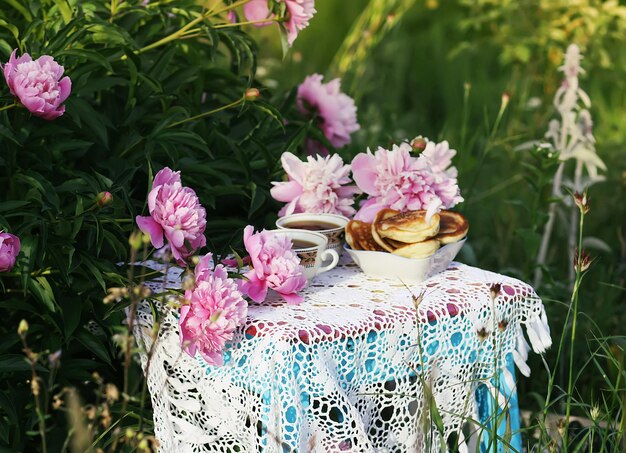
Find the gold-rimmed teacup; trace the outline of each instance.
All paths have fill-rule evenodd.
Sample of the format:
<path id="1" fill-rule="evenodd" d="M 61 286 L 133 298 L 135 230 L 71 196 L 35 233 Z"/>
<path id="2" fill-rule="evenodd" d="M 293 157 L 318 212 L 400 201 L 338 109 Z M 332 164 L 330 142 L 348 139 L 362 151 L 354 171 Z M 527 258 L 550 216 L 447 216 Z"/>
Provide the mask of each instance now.
<path id="1" fill-rule="evenodd" d="M 332 269 L 337 265 L 339 258 L 337 251 L 327 248 L 328 244 L 328 240 L 326 236 L 320 233 L 307 230 L 285 229 L 271 230 L 274 234 L 287 236 L 291 241 L 293 246 L 293 250 L 300 259 L 300 264 L 304 269 L 303 273 L 310 283 L 316 275 Z M 327 265 L 324 263 L 330 261 Z"/>
<path id="2" fill-rule="evenodd" d="M 280 230 L 288 229 L 307 230 L 316 232 L 322 234 L 328 238 L 328 249 L 339 251 L 343 244 L 345 233 L 345 227 L 350 220 L 346 217 L 335 214 L 325 214 L 299 213 L 281 217 L 276 221 L 276 225 Z"/>

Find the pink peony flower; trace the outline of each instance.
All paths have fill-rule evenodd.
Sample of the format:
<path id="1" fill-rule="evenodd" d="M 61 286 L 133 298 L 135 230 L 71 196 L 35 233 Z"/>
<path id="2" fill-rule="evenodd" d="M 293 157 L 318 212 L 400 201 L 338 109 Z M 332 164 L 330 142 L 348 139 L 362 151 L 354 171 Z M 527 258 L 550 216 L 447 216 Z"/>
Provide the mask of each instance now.
<path id="1" fill-rule="evenodd" d="M 457 182 L 457 169 L 450 166 L 452 158 L 457 152 L 449 148 L 448 142 L 435 143 L 428 140 L 423 151 L 418 158 L 410 155 L 412 148 L 408 142 L 393 146 L 391 151 L 379 147 L 374 155 L 370 151 L 358 154 L 352 161 L 353 177 L 358 187 L 369 196 L 354 218 L 371 223 L 379 210 L 389 208 L 402 211 L 426 209 L 428 218 L 442 209 L 448 209 L 463 201 Z"/>
<path id="2" fill-rule="evenodd" d="M 232 340 L 236 329 L 246 321 L 247 311 L 247 304 L 237 286 L 236 282 L 228 277 L 226 269 L 220 265 L 216 266 L 215 270 L 211 272 L 212 256 L 210 253 L 201 258 L 195 270 L 195 289 L 185 291 L 185 299 L 190 303 L 181 307 L 180 312 L 179 325 L 180 329 L 179 334 L 182 347 L 193 358 L 197 350 L 207 363 L 218 366 L 223 364 L 223 351 L 227 342 Z"/>
<path id="3" fill-rule="evenodd" d="M 152 189 L 148 196 L 148 205 L 151 216 L 136 216 L 136 223 L 142 231 L 150 236 L 153 247 L 160 248 L 164 246 L 163 234 L 168 239 L 173 255 L 179 264 L 184 265 L 185 260 L 199 248 L 206 244 L 206 239 L 203 234 L 206 224 L 206 213 L 193 189 L 181 185 L 180 172 L 173 172 L 170 168 L 166 167 L 155 175 Z"/>
<path id="4" fill-rule="evenodd" d="M 247 226 L 244 231 L 244 245 L 250 256 L 252 265 L 250 270 L 243 275 L 249 280 L 241 283 L 241 290 L 256 302 L 263 302 L 266 298 L 268 289 L 272 289 L 278 293 L 290 304 L 300 303 L 304 298 L 296 293 L 307 285 L 307 280 L 303 273 L 303 269 L 300 265 L 300 260 L 292 249 L 292 244 L 288 237 L 283 235 L 277 235 L 265 230 L 255 234 L 252 226 Z"/>
<path id="5" fill-rule="evenodd" d="M 10 272 L 14 266 L 21 247 L 20 241 L 18 237 L 10 233 L 0 232 L 0 272 Z"/>
<path id="6" fill-rule="evenodd" d="M 355 212 L 353 206 L 353 195 L 360 192 L 356 186 L 344 186 L 352 181 L 349 177 L 350 166 L 344 164 L 340 156 L 336 154 L 332 156 L 323 157 L 319 156 L 314 157 L 308 156 L 307 162 L 303 162 L 290 152 L 284 152 L 281 158 L 282 165 L 290 181 L 285 182 L 272 182 L 271 196 L 278 201 L 289 203 L 279 211 L 279 216 L 302 212 L 315 213 L 328 213 L 352 216 Z"/>
<path id="7" fill-rule="evenodd" d="M 285 18 L 284 26 L 287 33 L 287 40 L 290 47 L 292 46 L 299 32 L 309 25 L 309 21 L 314 15 L 316 13 L 314 0 L 279 0 L 284 2 L 286 6 L 287 14 Z"/>
<path id="8" fill-rule="evenodd" d="M 334 79 L 326 84 L 322 84 L 323 76 L 317 73 L 307 77 L 298 88 L 296 102 L 298 108 L 300 112 L 310 117 L 316 116 L 320 121 L 319 125 L 324 134 L 331 144 L 336 147 L 343 147 L 351 142 L 351 134 L 360 129 L 356 115 L 357 110 L 353 99 L 340 91 L 340 79 Z"/>
<path id="9" fill-rule="evenodd" d="M 258 21 L 269 18 L 273 18 L 274 14 L 270 14 L 270 8 L 269 10 L 268 0 L 251 0 L 243 6 L 243 11 L 247 21 Z M 271 21 L 264 22 L 259 22 L 253 25 L 258 27 L 262 27 L 270 25 L 274 22 Z"/>
<path id="10" fill-rule="evenodd" d="M 12 95 L 16 96 L 23 105 L 34 115 L 47 120 L 52 120 L 64 114 L 65 106 L 61 104 L 69 97 L 71 90 L 71 81 L 69 77 L 62 77 L 64 70 L 51 56 L 44 55 L 34 61 L 28 53 L 16 58 L 17 49 L 12 52 L 8 63 L 4 64 L 4 76 Z"/>

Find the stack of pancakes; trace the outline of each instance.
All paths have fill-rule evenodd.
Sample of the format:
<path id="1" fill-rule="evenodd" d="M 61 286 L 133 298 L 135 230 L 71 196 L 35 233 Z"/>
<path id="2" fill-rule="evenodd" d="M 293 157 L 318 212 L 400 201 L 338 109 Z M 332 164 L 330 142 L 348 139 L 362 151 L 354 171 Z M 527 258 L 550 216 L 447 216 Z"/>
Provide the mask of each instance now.
<path id="1" fill-rule="evenodd" d="M 427 222 L 425 210 L 402 212 L 390 209 L 382 209 L 377 214 L 372 224 L 352 219 L 346 226 L 346 240 L 353 250 L 383 251 L 408 258 L 421 259 L 431 256 L 443 245 L 459 241 L 466 236 L 469 228 L 468 220 L 459 213 L 445 210 L 433 215 Z"/>

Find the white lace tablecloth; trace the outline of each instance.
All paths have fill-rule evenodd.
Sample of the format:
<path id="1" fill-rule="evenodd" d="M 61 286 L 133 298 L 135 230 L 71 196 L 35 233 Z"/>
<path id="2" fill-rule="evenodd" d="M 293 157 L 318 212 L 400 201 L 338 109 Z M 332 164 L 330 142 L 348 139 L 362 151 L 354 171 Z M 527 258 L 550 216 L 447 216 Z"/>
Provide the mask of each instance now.
<path id="1" fill-rule="evenodd" d="M 277 452 L 292 451 L 421 452 L 425 444 L 436 445 L 452 433 L 459 435 L 467 416 L 476 416 L 475 388 L 482 383 L 493 389 L 493 378 L 498 375 L 514 388 L 514 380 L 504 363 L 514 361 L 523 375 L 530 373 L 525 362 L 529 349 L 524 330 L 535 352 L 543 352 L 551 343 L 544 306 L 531 287 L 513 278 L 456 263 L 425 282 L 405 287 L 401 282 L 367 277 L 352 263 L 344 263 L 319 277 L 306 290 L 302 305 L 288 305 L 275 297 L 262 305 L 250 303 L 247 321 L 227 350 L 223 367 L 208 366 L 199 356 L 191 358 L 181 350 L 175 309 L 162 312 L 157 336 L 152 335 L 154 320 L 148 303 L 142 304 L 134 332 L 144 350 L 141 358 L 153 404 L 156 435 L 164 452 Z M 430 420 L 428 407 L 435 403 L 443 422 L 442 438 Z M 168 287 L 180 288 L 180 269 L 172 268 L 168 273 Z M 490 295 L 490 285 L 501 284 L 501 291 L 494 300 Z M 424 294 L 417 311 L 412 295 Z"/>

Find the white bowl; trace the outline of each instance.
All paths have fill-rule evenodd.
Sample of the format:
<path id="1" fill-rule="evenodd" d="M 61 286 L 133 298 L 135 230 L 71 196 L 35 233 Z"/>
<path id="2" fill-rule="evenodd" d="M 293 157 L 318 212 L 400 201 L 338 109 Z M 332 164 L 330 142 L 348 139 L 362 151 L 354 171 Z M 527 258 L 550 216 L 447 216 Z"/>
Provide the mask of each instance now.
<path id="1" fill-rule="evenodd" d="M 446 269 L 461 249 L 467 238 L 463 240 L 446 245 L 437 250 L 432 256 L 422 259 L 411 259 L 391 254 L 387 252 L 352 250 L 347 243 L 344 248 L 354 261 L 366 275 L 374 277 L 380 277 L 400 280 L 406 282 L 421 282 L 434 275 Z"/>

